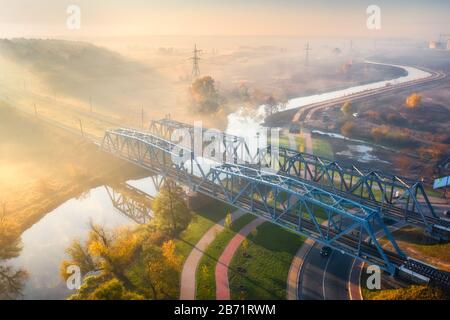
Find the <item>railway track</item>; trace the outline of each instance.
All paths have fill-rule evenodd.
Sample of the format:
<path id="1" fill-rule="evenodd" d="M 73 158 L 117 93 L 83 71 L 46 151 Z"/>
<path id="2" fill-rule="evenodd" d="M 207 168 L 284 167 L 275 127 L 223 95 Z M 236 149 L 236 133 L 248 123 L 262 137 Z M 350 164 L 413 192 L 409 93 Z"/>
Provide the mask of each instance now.
<path id="1" fill-rule="evenodd" d="M 421 67 L 415 67 L 418 69 L 431 73 L 431 76 L 423 79 L 414 80 L 396 85 L 392 85 L 381 88 L 373 89 L 356 93 L 328 101 L 316 103 L 306 106 L 300 108 L 293 118 L 292 123 L 297 123 L 308 122 L 317 111 L 327 108 L 336 106 L 350 100 L 355 101 L 376 96 L 379 95 L 396 91 L 412 87 L 430 83 L 441 80 L 446 78 L 446 73 L 438 72 Z"/>
<path id="2" fill-rule="evenodd" d="M 299 177 L 291 175 L 281 170 L 280 174 L 304 181 L 324 190 L 331 192 L 340 196 L 357 202 L 376 210 L 381 210 L 384 217 L 397 221 L 401 221 L 420 228 L 425 229 L 429 226 L 433 227 L 435 229 L 427 231 L 434 231 L 432 235 L 436 237 L 441 236 L 448 239 L 450 231 L 450 220 L 441 219 L 430 215 L 425 216 L 426 222 L 420 215 L 413 211 L 398 207 L 393 204 L 387 203 L 382 203 L 369 199 L 361 197 L 355 194 L 324 185 L 312 180 L 303 179 Z"/>

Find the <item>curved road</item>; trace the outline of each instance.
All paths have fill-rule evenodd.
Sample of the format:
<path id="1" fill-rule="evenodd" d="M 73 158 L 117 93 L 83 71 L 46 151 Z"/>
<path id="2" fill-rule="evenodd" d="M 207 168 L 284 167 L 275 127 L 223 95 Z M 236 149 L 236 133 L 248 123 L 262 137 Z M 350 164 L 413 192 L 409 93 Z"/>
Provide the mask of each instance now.
<path id="1" fill-rule="evenodd" d="M 322 245 L 316 242 L 307 255 L 302 268 L 299 279 L 298 292 L 298 296 L 300 300 L 349 300 L 350 298 L 348 291 L 348 281 L 352 264 L 354 259 L 335 250 L 332 253 L 328 258 L 321 256 L 320 252 Z"/>

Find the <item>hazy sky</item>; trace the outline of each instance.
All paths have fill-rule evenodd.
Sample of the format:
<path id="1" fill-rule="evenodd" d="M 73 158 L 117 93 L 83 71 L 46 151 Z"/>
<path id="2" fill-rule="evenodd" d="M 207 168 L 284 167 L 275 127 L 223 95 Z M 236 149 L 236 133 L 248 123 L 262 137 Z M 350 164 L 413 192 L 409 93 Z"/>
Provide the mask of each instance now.
<path id="1" fill-rule="evenodd" d="M 438 37 L 439 33 L 450 33 L 450 0 L 444 0 L 322 0 L 165 0 L 161 1 L 139 0 L 0 0 L 0 37 L 18 37 L 86 36 L 145 35 L 280 35 L 318 37 L 380 36 L 385 37 Z M 373 3 L 381 8 L 381 31 L 368 30 L 366 26 L 367 15 L 366 8 Z M 77 4 L 81 9 L 81 30 L 70 31 L 66 26 L 68 4 Z"/>

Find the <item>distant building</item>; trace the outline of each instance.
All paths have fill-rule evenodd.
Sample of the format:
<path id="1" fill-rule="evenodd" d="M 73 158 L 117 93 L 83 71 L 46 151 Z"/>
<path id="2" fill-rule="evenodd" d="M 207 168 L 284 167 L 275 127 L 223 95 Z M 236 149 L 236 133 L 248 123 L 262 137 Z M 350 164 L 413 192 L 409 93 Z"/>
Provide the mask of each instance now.
<path id="1" fill-rule="evenodd" d="M 450 50 L 450 40 L 444 41 L 435 41 L 431 40 L 433 41 L 429 41 L 428 46 L 429 49 L 443 49 Z"/>
<path id="2" fill-rule="evenodd" d="M 431 49 L 436 49 L 437 45 L 436 41 L 429 41 L 428 48 Z"/>

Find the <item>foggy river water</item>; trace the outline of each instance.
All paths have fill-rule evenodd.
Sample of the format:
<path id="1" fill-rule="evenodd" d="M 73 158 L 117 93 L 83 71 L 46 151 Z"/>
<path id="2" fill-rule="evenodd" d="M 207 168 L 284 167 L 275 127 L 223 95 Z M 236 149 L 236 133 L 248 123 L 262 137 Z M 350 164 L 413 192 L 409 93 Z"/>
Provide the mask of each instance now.
<path id="1" fill-rule="evenodd" d="M 126 225 L 132 225 L 136 223 L 116 209 L 113 204 L 105 186 L 101 186 L 88 191 L 83 196 L 69 200 L 45 216 L 22 234 L 23 248 L 19 257 L 9 260 L 6 264 L 27 270 L 29 275 L 23 294 L 23 299 L 64 299 L 73 292 L 67 289 L 66 284 L 62 281 L 59 270 L 61 261 L 66 258 L 65 250 L 74 238 L 85 239 L 88 233 L 90 220 L 109 228 Z M 427 77 L 431 74 L 412 67 L 394 66 L 404 69 L 408 74 L 397 79 L 382 81 L 327 93 L 291 99 L 287 104 L 287 110 L 327 100 L 370 89 L 382 87 L 388 83 L 395 84 Z M 265 138 L 260 136 L 256 145 L 256 140 L 257 133 L 262 131 L 262 124 L 266 115 L 263 105 L 250 114 L 241 109 L 229 115 L 227 133 L 245 137 L 249 143 L 250 148 L 255 148 L 266 142 L 259 140 Z M 151 178 L 147 178 L 128 182 L 128 184 L 154 196 L 156 191 Z M 357 149 L 362 153 L 368 153 L 368 149 Z"/>
<path id="2" fill-rule="evenodd" d="M 335 91 L 302 97 L 294 98 L 288 101 L 284 110 L 288 110 L 297 108 L 312 104 L 346 96 L 352 94 L 374 89 L 382 88 L 389 84 L 394 85 L 425 78 L 430 77 L 430 73 L 413 67 L 365 61 L 367 63 L 395 67 L 403 69 L 407 74 L 398 78 L 389 80 L 385 80 Z M 265 106 L 261 105 L 257 109 L 250 112 L 242 108 L 235 112 L 228 115 L 228 122 L 227 133 L 243 137 L 247 140 L 252 147 L 257 143 L 255 139 L 258 132 L 264 132 L 262 125 L 267 114 L 265 110 Z"/>
<path id="3" fill-rule="evenodd" d="M 72 293 L 61 279 L 59 267 L 62 260 L 66 258 L 65 250 L 74 238 L 86 239 L 89 229 L 89 221 L 111 228 L 127 225 L 135 225 L 136 223 L 114 207 L 105 185 L 90 190 L 80 197 L 69 200 L 45 216 L 22 234 L 23 248 L 19 257 L 7 261 L 7 264 L 26 270 L 29 274 L 23 293 L 23 299 L 63 299 Z M 152 196 L 157 194 L 151 178 L 145 178 L 140 180 L 128 181 L 128 184 Z"/>

